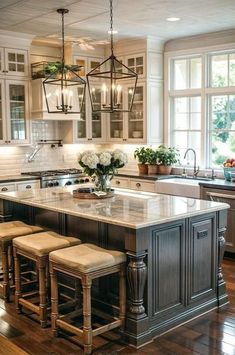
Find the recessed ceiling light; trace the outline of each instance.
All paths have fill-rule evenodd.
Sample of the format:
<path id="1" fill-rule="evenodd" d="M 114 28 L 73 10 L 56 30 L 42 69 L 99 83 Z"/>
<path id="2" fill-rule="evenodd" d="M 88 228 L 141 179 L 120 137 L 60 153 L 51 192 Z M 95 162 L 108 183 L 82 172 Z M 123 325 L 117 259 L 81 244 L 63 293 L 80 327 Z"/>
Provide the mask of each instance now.
<path id="1" fill-rule="evenodd" d="M 180 18 L 176 17 L 170 17 L 166 19 L 167 21 L 172 22 L 180 21 Z"/>
<path id="2" fill-rule="evenodd" d="M 113 33 L 111 34 L 117 34 L 119 32 L 116 30 L 111 30 L 113 31 L 109 30 L 108 33 L 109 34 Z"/>

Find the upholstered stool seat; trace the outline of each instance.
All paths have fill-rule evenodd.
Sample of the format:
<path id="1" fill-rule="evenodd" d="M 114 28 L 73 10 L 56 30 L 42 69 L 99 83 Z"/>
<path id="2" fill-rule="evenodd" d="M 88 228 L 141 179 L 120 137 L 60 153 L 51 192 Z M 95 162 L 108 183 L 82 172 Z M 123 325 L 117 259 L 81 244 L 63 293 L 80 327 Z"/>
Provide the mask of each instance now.
<path id="1" fill-rule="evenodd" d="M 59 328 L 66 330 L 82 338 L 82 343 L 86 354 L 90 354 L 92 350 L 92 337 L 117 327 L 124 327 L 126 298 L 125 277 L 125 270 L 126 254 L 119 251 L 109 250 L 90 244 L 83 244 L 71 247 L 54 251 L 49 254 L 51 281 L 51 300 L 52 312 L 51 314 L 52 328 L 54 335 L 57 335 Z M 91 290 L 92 280 L 101 277 L 114 273 L 119 273 L 119 316 L 107 324 L 94 329 L 92 329 L 91 314 L 92 316 L 91 301 Z M 71 324 L 67 321 L 59 316 L 58 305 L 58 283 L 57 276 L 58 272 L 80 279 L 83 291 L 83 326 L 81 329 Z"/>
<path id="2" fill-rule="evenodd" d="M 62 236 L 52 231 L 48 231 L 16 238 L 13 241 L 13 247 L 15 262 L 15 277 L 16 289 L 15 296 L 16 308 L 19 313 L 21 310 L 22 306 L 31 310 L 39 315 L 40 322 L 42 327 L 45 327 L 47 323 L 47 308 L 46 293 L 47 279 L 48 259 L 49 252 L 59 249 L 77 245 L 82 242 L 77 238 Z M 39 307 L 22 296 L 20 258 L 22 256 L 34 261 L 38 272 L 39 290 Z"/>
<path id="3" fill-rule="evenodd" d="M 12 221 L 8 222 L 0 223 L 0 245 L 2 261 L 3 278 L 3 282 L 0 283 L 0 287 L 2 290 L 3 298 L 7 301 L 9 301 L 10 293 L 10 283 L 9 274 L 11 270 L 12 280 L 14 280 L 14 267 L 12 251 L 12 240 L 16 237 L 23 236 L 25 235 L 39 232 L 43 230 L 41 227 L 30 225 L 20 221 Z"/>

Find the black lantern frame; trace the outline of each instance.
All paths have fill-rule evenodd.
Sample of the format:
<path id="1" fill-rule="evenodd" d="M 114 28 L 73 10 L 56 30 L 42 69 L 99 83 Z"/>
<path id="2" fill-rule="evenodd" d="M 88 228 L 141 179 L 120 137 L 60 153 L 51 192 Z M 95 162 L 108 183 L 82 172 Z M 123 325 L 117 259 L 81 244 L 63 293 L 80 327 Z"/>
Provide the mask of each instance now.
<path id="1" fill-rule="evenodd" d="M 78 75 L 75 71 L 80 67 L 65 65 L 64 56 L 64 15 L 70 11 L 67 9 L 58 9 L 57 11 L 62 17 L 62 58 L 61 63 L 55 63 L 56 67 L 52 74 L 49 75 L 43 82 L 43 86 L 46 104 L 48 113 L 80 114 L 83 109 L 86 86 L 85 80 Z"/>
<path id="2" fill-rule="evenodd" d="M 114 54 L 113 37 L 113 9 L 112 0 L 110 0 L 110 23 L 111 53 L 110 57 L 105 60 L 93 69 L 86 75 L 91 104 L 93 112 L 102 112 L 106 113 L 121 112 L 131 112 L 133 104 L 137 84 L 138 76 L 133 70 L 129 68 L 116 58 Z M 124 96 L 126 90 L 125 81 L 128 84 L 129 90 Z"/>

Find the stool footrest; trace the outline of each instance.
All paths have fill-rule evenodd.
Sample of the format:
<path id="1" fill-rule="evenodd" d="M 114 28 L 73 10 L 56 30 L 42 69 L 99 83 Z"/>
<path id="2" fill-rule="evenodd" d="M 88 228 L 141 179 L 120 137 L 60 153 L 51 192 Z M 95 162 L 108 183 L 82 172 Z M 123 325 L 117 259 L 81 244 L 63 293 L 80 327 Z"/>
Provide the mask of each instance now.
<path id="1" fill-rule="evenodd" d="M 56 322 L 57 325 L 62 329 L 66 331 L 68 331 L 81 337 L 83 334 L 83 330 L 80 329 L 75 326 L 72 325 L 61 319 L 57 319 Z"/>
<path id="2" fill-rule="evenodd" d="M 122 325 L 122 321 L 118 319 L 119 320 L 116 320 L 106 325 L 101 326 L 93 330 L 92 331 L 93 336 L 96 336 L 100 334 L 113 329 Z"/>
<path id="3" fill-rule="evenodd" d="M 22 298 L 19 298 L 19 304 L 26 307 L 28 309 L 29 309 L 39 315 L 39 307 L 26 300 Z"/>

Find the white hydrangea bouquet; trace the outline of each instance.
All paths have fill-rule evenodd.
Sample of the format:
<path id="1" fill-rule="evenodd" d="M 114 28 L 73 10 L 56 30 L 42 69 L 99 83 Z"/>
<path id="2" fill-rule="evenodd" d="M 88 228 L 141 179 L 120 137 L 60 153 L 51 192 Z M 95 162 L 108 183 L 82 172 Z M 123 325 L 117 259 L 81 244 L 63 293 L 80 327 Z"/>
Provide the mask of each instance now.
<path id="1" fill-rule="evenodd" d="M 88 176 L 96 176 L 96 188 L 102 191 L 106 191 L 111 188 L 110 181 L 115 173 L 117 173 L 117 169 L 122 168 L 128 161 L 127 155 L 120 150 L 116 150 L 112 152 L 106 151 L 100 153 L 96 153 L 92 151 L 86 151 L 79 155 L 78 160 L 80 165 Z"/>

